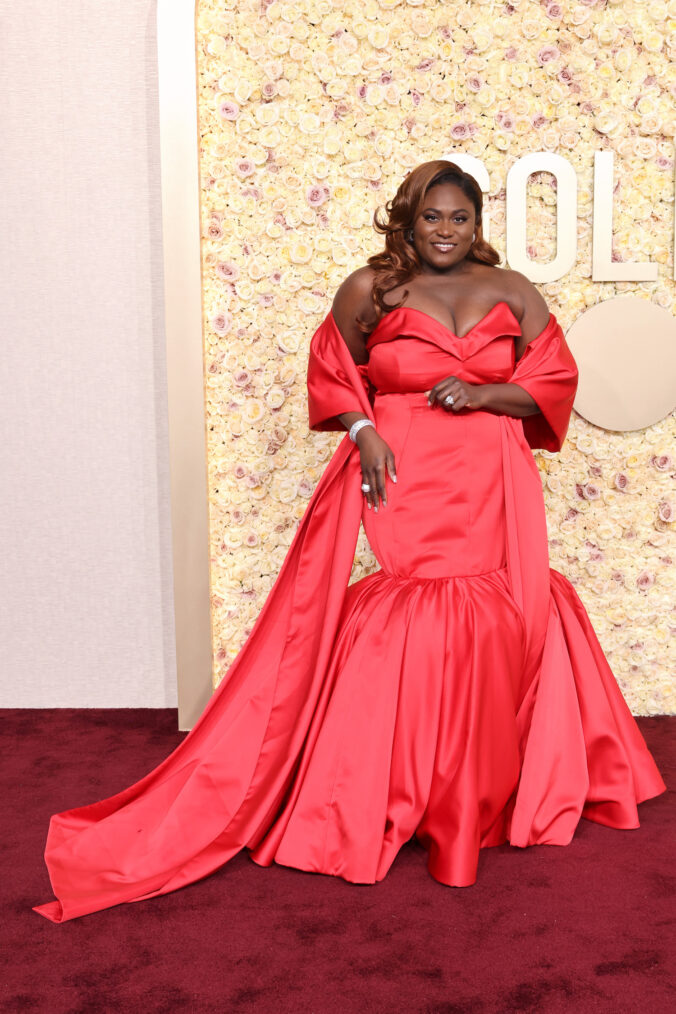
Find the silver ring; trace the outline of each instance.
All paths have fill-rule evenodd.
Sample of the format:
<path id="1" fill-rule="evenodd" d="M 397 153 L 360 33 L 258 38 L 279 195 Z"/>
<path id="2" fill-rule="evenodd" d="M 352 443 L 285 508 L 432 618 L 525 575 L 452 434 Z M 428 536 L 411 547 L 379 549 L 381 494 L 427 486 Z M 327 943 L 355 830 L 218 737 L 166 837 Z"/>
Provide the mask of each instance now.
<path id="1" fill-rule="evenodd" d="M 371 488 L 369 484 L 363 483 L 361 486 L 361 490 L 365 493 L 370 492 L 370 488 Z"/>
<path id="2" fill-rule="evenodd" d="M 454 403 L 454 399 L 452 395 L 448 395 L 444 400 L 444 403 L 448 405 L 453 405 Z"/>

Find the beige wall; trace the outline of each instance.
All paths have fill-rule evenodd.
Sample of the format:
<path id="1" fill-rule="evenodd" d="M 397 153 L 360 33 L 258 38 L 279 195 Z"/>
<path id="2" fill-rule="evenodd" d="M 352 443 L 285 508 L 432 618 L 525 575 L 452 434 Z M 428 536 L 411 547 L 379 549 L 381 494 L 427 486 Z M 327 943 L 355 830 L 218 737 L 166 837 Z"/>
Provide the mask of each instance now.
<path id="1" fill-rule="evenodd" d="M 0 373 L 0 559 L 2 563 L 0 706 L 172 706 L 176 704 L 167 435 L 166 376 L 162 299 L 159 155 L 156 70 L 155 2 L 132 0 L 122 5 L 56 0 L 49 4 L 0 0 L 0 137 L 0 172 L 3 195 L 0 210 L 0 292 L 3 334 Z"/>

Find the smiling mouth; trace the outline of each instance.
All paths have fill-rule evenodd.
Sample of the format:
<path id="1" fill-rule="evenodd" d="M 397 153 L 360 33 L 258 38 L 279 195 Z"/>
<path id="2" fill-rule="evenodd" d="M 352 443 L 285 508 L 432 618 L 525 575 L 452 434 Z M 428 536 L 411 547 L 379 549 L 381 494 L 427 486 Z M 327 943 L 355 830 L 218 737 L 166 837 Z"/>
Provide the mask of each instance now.
<path id="1" fill-rule="evenodd" d="M 431 243 L 434 247 L 442 252 L 447 252 L 455 248 L 456 244 L 454 243 Z"/>

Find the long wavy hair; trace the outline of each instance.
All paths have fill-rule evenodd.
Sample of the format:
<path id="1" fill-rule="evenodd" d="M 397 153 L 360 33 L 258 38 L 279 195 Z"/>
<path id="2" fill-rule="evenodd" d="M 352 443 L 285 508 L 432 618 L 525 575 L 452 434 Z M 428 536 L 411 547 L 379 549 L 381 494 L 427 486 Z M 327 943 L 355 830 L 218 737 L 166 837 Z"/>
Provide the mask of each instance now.
<path id="1" fill-rule="evenodd" d="M 429 190 L 437 184 L 451 183 L 460 188 L 474 206 L 476 218 L 476 237 L 465 259 L 493 266 L 500 262 L 500 254 L 482 237 L 482 214 L 483 198 L 481 189 L 475 179 L 450 160 L 434 160 L 421 164 L 409 172 L 399 187 L 393 199 L 385 204 L 386 219 L 380 218 L 380 208 L 375 212 L 373 222 L 375 230 L 385 236 L 385 250 L 366 259 L 376 272 L 371 295 L 379 318 L 384 314 L 402 305 L 408 294 L 406 289 L 398 304 L 385 304 L 384 297 L 388 292 L 412 278 L 422 268 L 422 262 L 413 244 L 406 239 L 407 231 L 412 228 Z M 365 332 L 372 330 L 373 324 L 369 325 L 357 318 L 358 327 Z"/>

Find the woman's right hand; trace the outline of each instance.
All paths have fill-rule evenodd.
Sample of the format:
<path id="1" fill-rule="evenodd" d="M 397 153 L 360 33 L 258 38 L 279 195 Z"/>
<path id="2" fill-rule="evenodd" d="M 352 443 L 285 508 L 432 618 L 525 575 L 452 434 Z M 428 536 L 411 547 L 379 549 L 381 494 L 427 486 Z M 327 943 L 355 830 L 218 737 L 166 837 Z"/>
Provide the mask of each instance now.
<path id="1" fill-rule="evenodd" d="M 364 493 L 369 509 L 373 506 L 377 512 L 380 500 L 385 507 L 387 501 L 386 494 L 386 473 L 396 483 L 396 474 L 394 454 L 388 445 L 372 426 L 365 426 L 357 433 L 356 440 L 360 454 L 362 482 L 370 487 L 369 491 Z"/>

